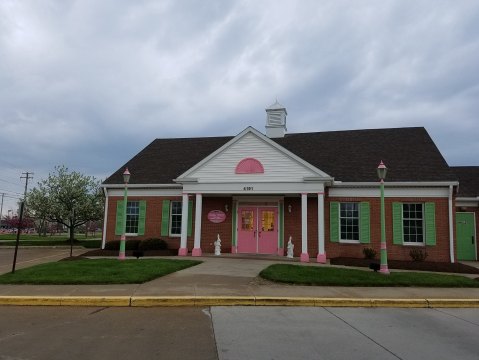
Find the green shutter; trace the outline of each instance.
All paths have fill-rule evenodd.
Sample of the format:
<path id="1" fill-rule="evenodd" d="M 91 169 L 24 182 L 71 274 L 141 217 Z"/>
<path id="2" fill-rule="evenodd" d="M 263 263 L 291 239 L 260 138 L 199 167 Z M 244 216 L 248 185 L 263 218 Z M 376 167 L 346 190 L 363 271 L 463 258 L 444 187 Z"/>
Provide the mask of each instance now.
<path id="1" fill-rule="evenodd" d="M 431 203 L 425 203 L 425 216 L 426 232 L 425 230 L 426 238 L 426 245 L 436 245 L 436 236 L 435 213 L 435 203 L 429 202 Z"/>
<path id="2" fill-rule="evenodd" d="M 369 202 L 361 202 L 360 205 L 360 243 L 370 243 L 370 206 Z"/>
<path id="3" fill-rule="evenodd" d="M 144 200 L 140 201 L 139 202 L 139 211 L 138 230 L 138 235 L 144 235 L 145 231 L 146 213 L 146 201 Z"/>
<path id="4" fill-rule="evenodd" d="M 402 203 L 394 203 L 392 204 L 393 214 L 393 244 L 400 245 L 404 244 L 403 243 L 403 230 Z"/>
<path id="5" fill-rule="evenodd" d="M 124 217 L 123 219 L 124 213 L 124 202 L 123 200 L 119 200 L 117 201 L 116 218 L 115 235 L 122 235 L 124 230 Z"/>
<path id="6" fill-rule="evenodd" d="M 188 223 L 187 232 L 187 236 L 191 236 L 192 234 L 192 228 L 193 218 L 192 220 L 193 212 L 193 201 L 191 200 L 189 201 L 188 202 Z"/>
<path id="7" fill-rule="evenodd" d="M 170 200 L 169 200 L 164 199 L 162 203 L 162 210 L 161 231 L 161 236 L 169 236 L 169 229 L 170 209 Z"/>
<path id="8" fill-rule="evenodd" d="M 339 202 L 331 202 L 330 205 L 330 241 L 333 242 L 339 242 Z"/>

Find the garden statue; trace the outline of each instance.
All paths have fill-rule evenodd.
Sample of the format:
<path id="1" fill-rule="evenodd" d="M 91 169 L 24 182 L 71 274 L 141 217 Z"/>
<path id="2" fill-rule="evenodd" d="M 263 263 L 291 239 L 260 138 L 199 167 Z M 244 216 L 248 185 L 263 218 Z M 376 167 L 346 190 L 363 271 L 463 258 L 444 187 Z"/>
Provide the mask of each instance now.
<path id="1" fill-rule="evenodd" d="M 215 251 L 215 255 L 221 255 L 221 241 L 219 233 L 217 236 L 217 239 L 214 243 Z"/>
<path id="2" fill-rule="evenodd" d="M 290 235 L 289 240 L 287 246 L 287 257 L 289 258 L 293 258 L 294 243 L 293 245 L 292 241 L 292 237 Z"/>

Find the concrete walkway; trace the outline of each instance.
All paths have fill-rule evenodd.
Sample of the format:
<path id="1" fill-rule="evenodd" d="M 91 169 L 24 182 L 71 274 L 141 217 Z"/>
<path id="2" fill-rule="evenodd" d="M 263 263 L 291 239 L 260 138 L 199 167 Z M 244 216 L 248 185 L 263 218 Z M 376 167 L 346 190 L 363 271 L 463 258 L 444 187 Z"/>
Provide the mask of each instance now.
<path id="1" fill-rule="evenodd" d="M 194 305 L 282 305 L 341 306 L 385 306 L 432 307 L 441 306 L 454 307 L 458 306 L 479 307 L 479 288 L 419 288 L 397 287 L 356 287 L 304 286 L 273 283 L 258 277 L 259 272 L 271 264 L 281 262 L 291 262 L 278 257 L 266 258 L 246 258 L 231 256 L 204 256 L 196 259 L 203 261 L 202 264 L 141 284 L 109 285 L 0 285 L 0 304 L 96 305 L 101 304 L 108 306 L 117 304 L 121 306 Z M 329 266 L 310 263 L 309 266 Z"/>

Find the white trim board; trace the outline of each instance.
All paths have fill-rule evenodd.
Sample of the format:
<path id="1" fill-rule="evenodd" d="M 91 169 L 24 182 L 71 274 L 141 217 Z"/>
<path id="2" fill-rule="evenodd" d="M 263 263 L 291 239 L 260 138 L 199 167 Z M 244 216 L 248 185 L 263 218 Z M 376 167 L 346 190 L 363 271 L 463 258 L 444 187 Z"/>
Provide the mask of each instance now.
<path id="1" fill-rule="evenodd" d="M 420 187 L 418 188 L 389 188 L 385 189 L 385 197 L 415 197 L 448 198 L 449 194 L 449 190 L 447 187 L 439 188 L 426 188 Z M 329 197 L 380 197 L 380 191 L 379 186 L 376 188 L 329 188 Z"/>
<path id="2" fill-rule="evenodd" d="M 158 196 L 182 196 L 182 189 L 138 189 L 136 188 L 132 189 L 128 188 L 128 196 L 149 196 L 153 197 Z M 124 190 L 122 189 L 110 189 L 108 192 L 108 196 L 123 196 Z"/>

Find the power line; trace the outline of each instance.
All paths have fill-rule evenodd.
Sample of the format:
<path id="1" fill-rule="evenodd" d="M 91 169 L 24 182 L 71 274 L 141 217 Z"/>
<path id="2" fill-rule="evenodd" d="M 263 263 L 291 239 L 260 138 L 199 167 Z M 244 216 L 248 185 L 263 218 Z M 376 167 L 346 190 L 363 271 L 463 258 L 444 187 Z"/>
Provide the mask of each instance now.
<path id="1" fill-rule="evenodd" d="M 20 183 L 16 183 L 3 179 L 0 178 L 0 181 L 2 181 L 13 185 L 20 186 L 22 185 Z"/>
<path id="2" fill-rule="evenodd" d="M 22 193 L 17 192 L 9 190 L 4 189 L 0 189 L 0 191 L 12 194 L 22 195 Z"/>

